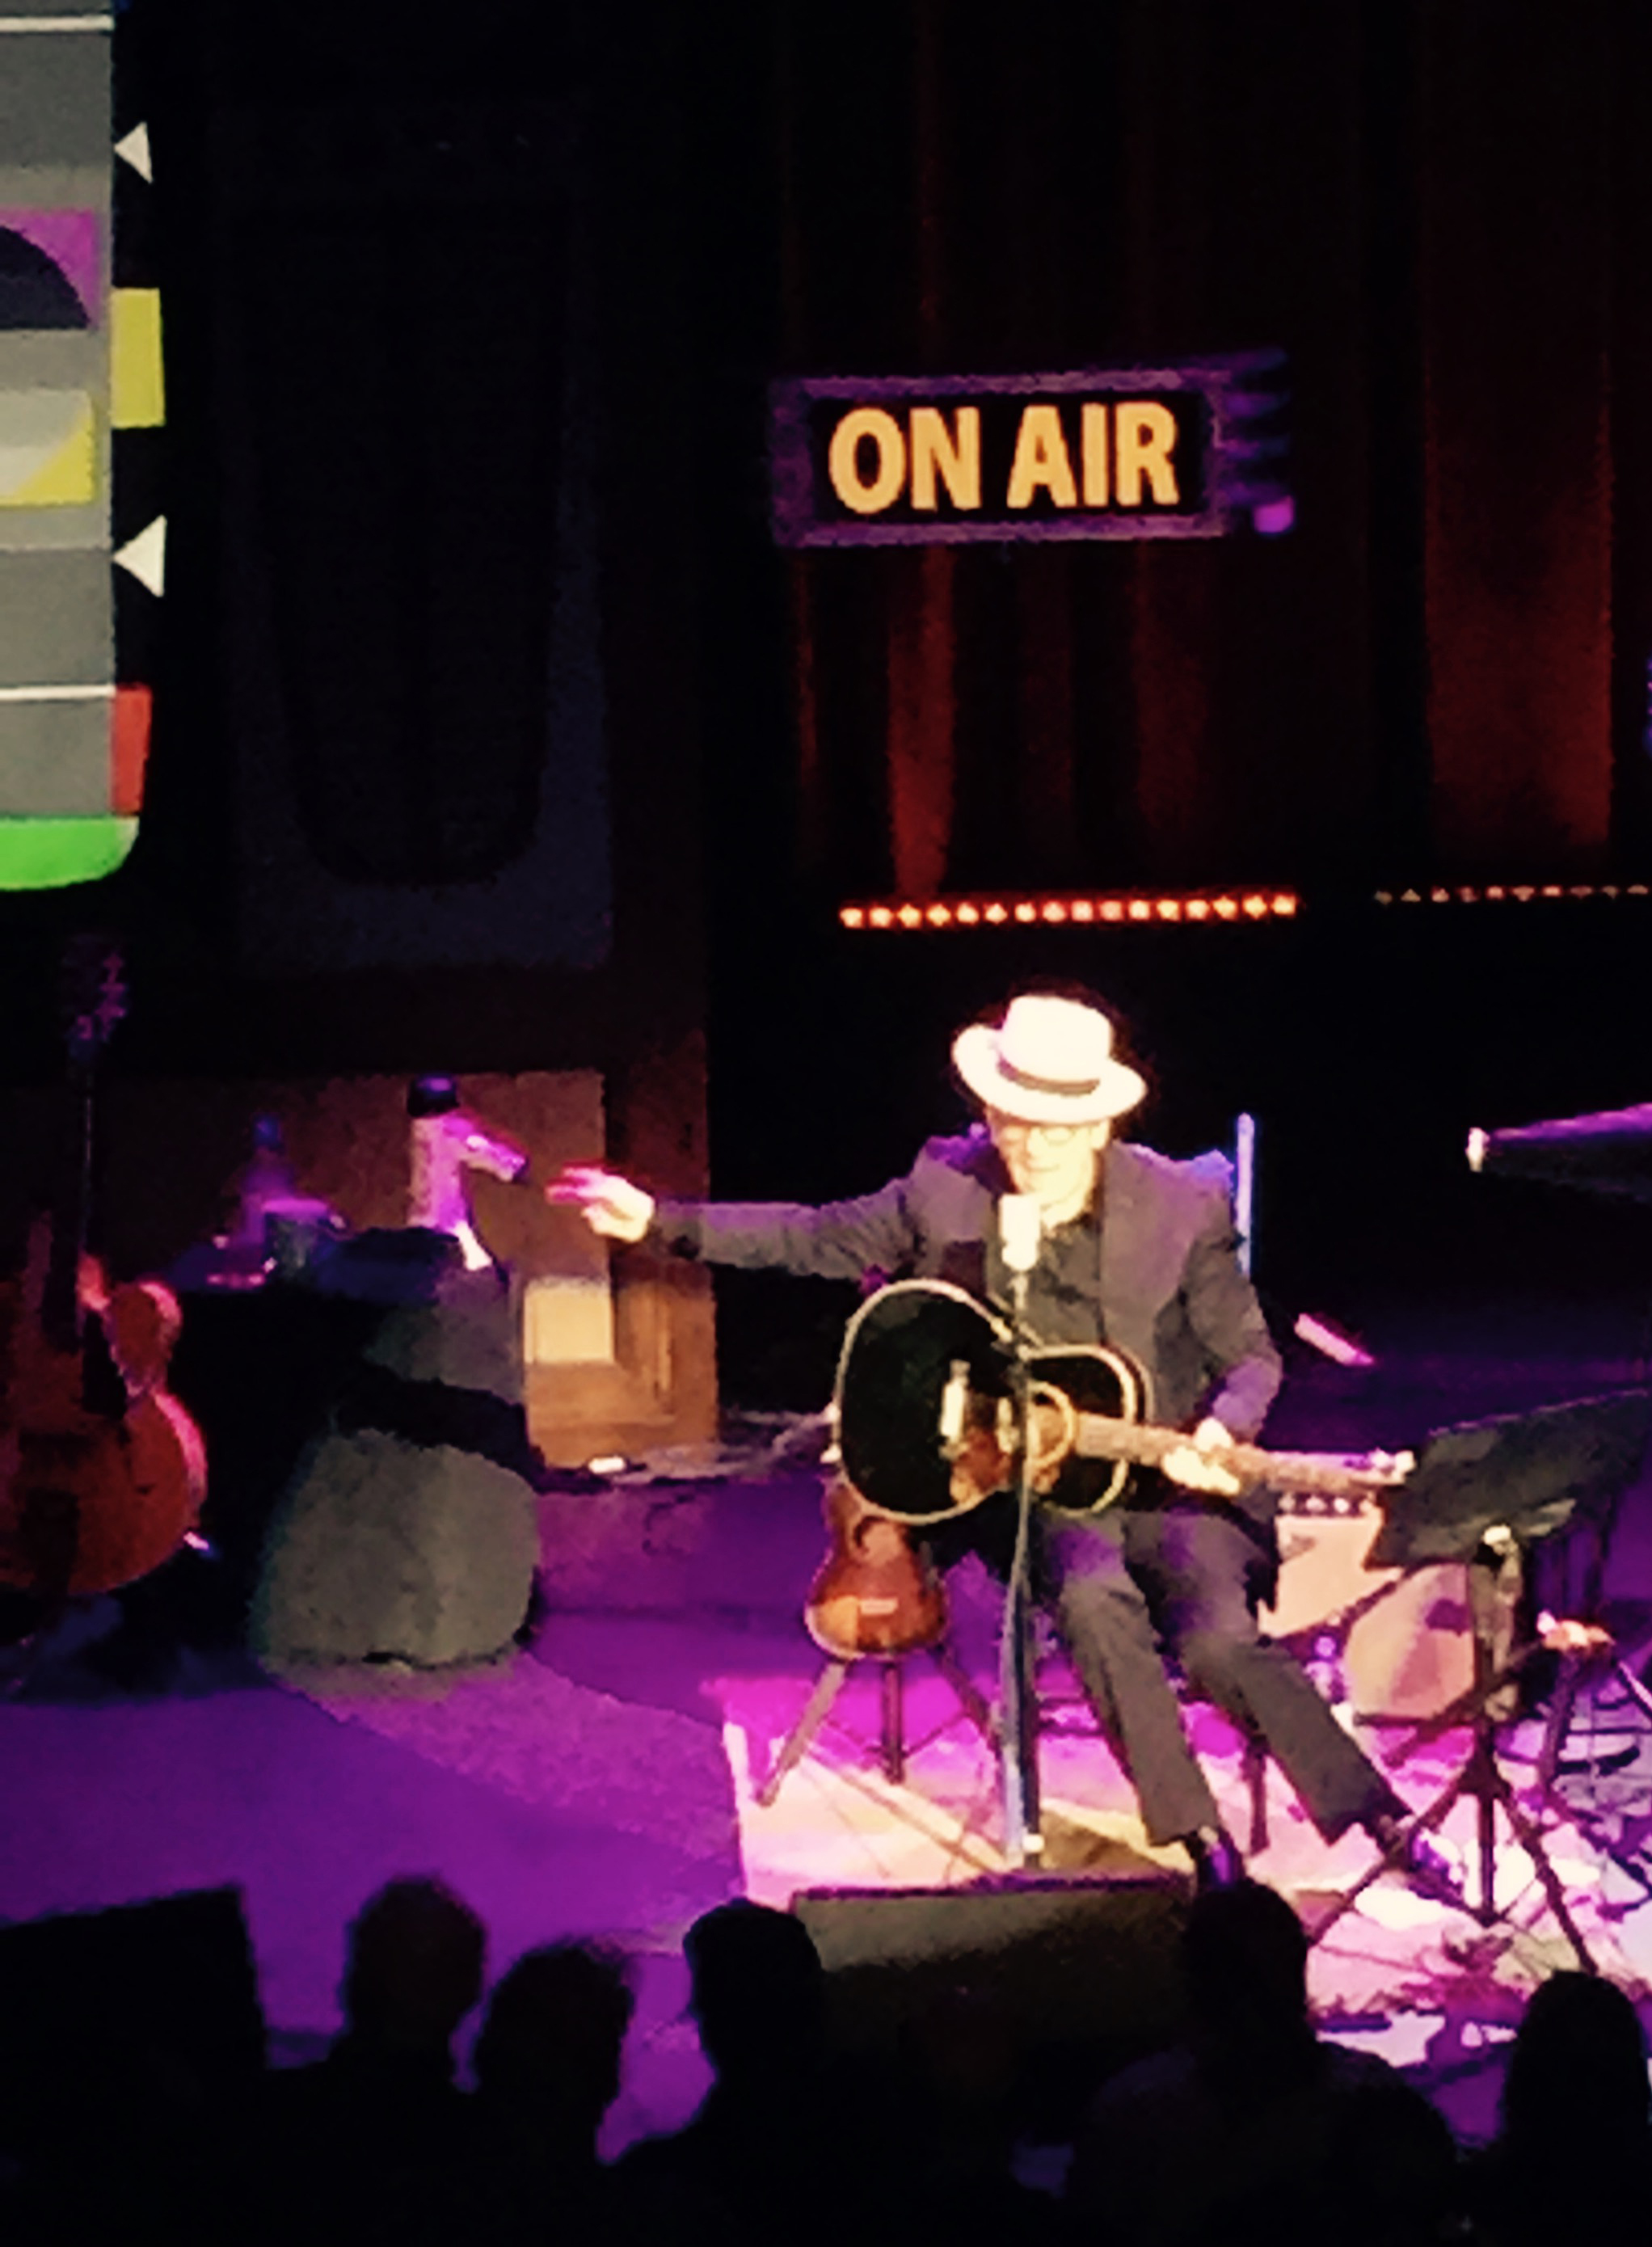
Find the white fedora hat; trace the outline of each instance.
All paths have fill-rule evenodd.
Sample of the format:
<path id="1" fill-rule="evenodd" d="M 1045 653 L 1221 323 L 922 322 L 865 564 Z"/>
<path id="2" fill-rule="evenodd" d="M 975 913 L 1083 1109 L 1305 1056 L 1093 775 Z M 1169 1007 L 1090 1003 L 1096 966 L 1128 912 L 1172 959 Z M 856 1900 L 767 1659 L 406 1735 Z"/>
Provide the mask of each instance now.
<path id="1" fill-rule="evenodd" d="M 1112 1057 L 1112 1024 L 1099 1009 L 1055 995 L 1026 994 L 1012 999 L 1000 1026 L 973 1025 L 959 1034 L 952 1046 L 953 1063 L 967 1089 L 988 1108 L 1026 1123 L 1097 1124 L 1123 1115 L 1139 1103 L 1148 1088 L 1138 1072 Z"/>

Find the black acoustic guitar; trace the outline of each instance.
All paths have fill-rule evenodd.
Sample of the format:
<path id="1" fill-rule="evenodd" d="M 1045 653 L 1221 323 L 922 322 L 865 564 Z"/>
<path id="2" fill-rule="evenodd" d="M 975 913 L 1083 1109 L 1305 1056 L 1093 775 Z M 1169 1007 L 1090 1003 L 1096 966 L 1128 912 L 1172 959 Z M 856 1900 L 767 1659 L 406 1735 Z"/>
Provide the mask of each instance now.
<path id="1" fill-rule="evenodd" d="M 849 1325 L 837 1372 L 836 1406 L 843 1473 L 867 1506 L 909 1523 L 934 1523 L 968 1510 L 1017 1479 L 1021 1449 L 1013 1340 L 1007 1323 L 961 1289 L 942 1281 L 898 1281 L 867 1300 Z M 1148 1383 L 1128 1355 L 1111 1346 L 1062 1346 L 1034 1349 L 1029 1363 L 1034 1485 L 1041 1499 L 1063 1511 L 1092 1514 L 1123 1498 L 1135 1466 L 1156 1466 L 1188 1436 L 1143 1420 Z M 1352 1464 L 1343 1457 L 1273 1451 L 1237 1442 L 1214 1457 L 1245 1485 L 1361 1497 L 1392 1485 L 1404 1471 L 1398 1463 Z"/>

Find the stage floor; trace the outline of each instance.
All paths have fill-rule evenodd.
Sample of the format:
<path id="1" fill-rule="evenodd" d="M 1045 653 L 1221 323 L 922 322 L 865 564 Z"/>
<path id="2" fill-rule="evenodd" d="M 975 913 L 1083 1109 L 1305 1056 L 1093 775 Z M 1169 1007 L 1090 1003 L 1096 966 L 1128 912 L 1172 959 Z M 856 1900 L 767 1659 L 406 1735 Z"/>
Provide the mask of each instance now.
<path id="1" fill-rule="evenodd" d="M 693 1916 L 733 1894 L 783 1904 L 799 1888 L 946 1886 L 1000 1869 L 995 1766 L 945 1682 L 921 1655 L 907 1663 L 908 1771 L 896 1787 L 877 1768 L 877 1697 L 871 1664 L 852 1677 L 813 1752 L 766 1809 L 755 1796 L 822 1664 L 798 1610 L 822 1550 L 817 1478 L 802 1467 L 762 1470 L 752 1427 L 720 1458 L 654 1461 L 652 1473 L 544 1499 L 547 1612 L 530 1649 L 457 1677 L 366 1670 L 262 1677 L 243 1657 L 185 1653 L 165 1691 L 118 1690 L 65 1644 L 24 1697 L 0 1704 L 0 1779 L 9 1806 L 0 1845 L 0 1917 L 18 1919 L 233 1882 L 243 1889 L 277 2058 L 311 2055 L 334 2029 L 344 1926 L 369 1892 L 394 1874 L 437 1872 L 485 1917 L 495 1973 L 529 1944 L 568 1935 L 608 1935 L 636 1956 L 640 1998 L 624 2097 L 609 2121 L 609 2148 L 685 2117 L 705 2087 L 677 1946 Z M 1468 2137 L 1492 2127 L 1499 2053 L 1534 1977 L 1570 1957 L 1521 1853 L 1505 1843 L 1498 1877 L 1517 1933 L 1487 1932 L 1385 1877 L 1314 1951 L 1312 1994 L 1327 2032 L 1382 2052 L 1416 2074 Z M 1508 1313 L 1490 1351 L 1484 1319 L 1367 1328 L 1384 1363 L 1376 1376 L 1303 1365 L 1269 1434 L 1286 1444 L 1413 1442 L 1427 1425 L 1625 1385 L 1641 1369 L 1574 1323 L 1567 1352 L 1528 1346 L 1554 1323 L 1534 1310 L 1526 1328 Z M 1578 1922 L 1603 1969 L 1643 1999 L 1652 1978 L 1652 1744 L 1607 1694 L 1594 1704 L 1594 1752 L 1613 1771 L 1571 1775 L 1545 1834 Z M 1051 1870 L 1105 1874 L 1150 1860 L 1129 1791 L 1077 1704 L 1058 1699 L 1042 1757 Z M 1270 1844 L 1253 1868 L 1296 1898 L 1311 1925 L 1369 1861 L 1362 1836 L 1327 1850 L 1270 1771 Z M 1623 1651 L 1638 1667 L 1652 1638 L 1652 1485 L 1643 1480 L 1625 1502 L 1607 1582 Z M 951 1579 L 954 1641 L 966 1666 L 991 1693 L 998 1603 L 991 1581 L 968 1564 Z M 1213 1711 L 1192 1711 L 1193 1735 L 1237 1834 L 1250 1810 L 1234 1734 Z M 1396 1774 L 1409 1799 L 1423 1803 L 1463 1759 L 1464 1735 L 1434 1742 Z M 1528 1722 L 1510 1738 L 1510 1777 L 1526 1782 L 1538 1727 Z M 1460 1805 L 1445 1835 L 1466 1851 L 1472 1814 Z M 1406 1735 L 1383 1727 L 1374 1751 L 1390 1756 Z"/>

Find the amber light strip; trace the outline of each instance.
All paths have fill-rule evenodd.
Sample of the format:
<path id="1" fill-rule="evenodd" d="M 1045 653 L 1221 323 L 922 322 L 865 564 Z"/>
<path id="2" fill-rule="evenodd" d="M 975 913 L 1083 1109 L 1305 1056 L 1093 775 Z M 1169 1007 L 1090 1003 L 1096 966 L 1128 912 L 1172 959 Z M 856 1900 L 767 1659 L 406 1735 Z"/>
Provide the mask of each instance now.
<path id="1" fill-rule="evenodd" d="M 1645 883 L 1625 884 L 1499 884 L 1449 886 L 1440 885 L 1375 892 L 1375 902 L 1382 906 L 1423 904 L 1464 904 L 1633 898 L 1644 899 L 1652 894 L 1652 889 Z"/>
<path id="2" fill-rule="evenodd" d="M 1234 923 L 1295 917 L 1300 906 L 1295 893 L 1268 890 L 1143 897 L 1044 896 L 849 904 L 839 908 L 839 924 L 846 929 L 905 930 L 997 927 L 1016 925 L 1210 923 Z"/>

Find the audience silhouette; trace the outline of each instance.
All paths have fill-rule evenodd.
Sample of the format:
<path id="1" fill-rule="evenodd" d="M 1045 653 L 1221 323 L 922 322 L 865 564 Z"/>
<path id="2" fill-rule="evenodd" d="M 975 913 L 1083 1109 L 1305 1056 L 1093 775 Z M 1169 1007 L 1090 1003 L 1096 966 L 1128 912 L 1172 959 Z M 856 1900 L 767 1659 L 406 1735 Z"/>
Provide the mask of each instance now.
<path id="1" fill-rule="evenodd" d="M 901 2039 L 897 2077 L 905 2178 L 920 2215 L 919 2237 L 953 2247 L 996 2247 L 1002 2242 L 1046 2243 L 1063 2236 L 1061 2210 L 1051 2196 L 1020 2183 L 1014 2172 L 1026 2058 L 1026 2030 L 994 1991 L 960 1984 L 945 1992 L 918 2013 Z"/>
<path id="2" fill-rule="evenodd" d="M 272 2242 L 303 2237 L 308 2247 L 370 2247 L 379 2240 L 402 2247 L 464 2237 L 474 2166 L 470 2103 L 454 2082 L 456 2031 L 481 1995 L 486 1936 L 478 1917 L 435 1879 L 393 1880 L 368 1902 L 351 1928 L 341 1998 L 346 2027 L 324 2060 L 271 2077 L 257 2148 L 253 2213 Z"/>
<path id="3" fill-rule="evenodd" d="M 473 2055 L 477 2116 L 474 2238 L 611 2237 L 617 2220 L 610 2174 L 597 2160 L 597 2131 L 620 2089 L 622 2053 L 635 2002 L 623 1961 L 596 1947 L 565 1943 L 531 1950 L 519 1959 L 493 1992 Z"/>
<path id="4" fill-rule="evenodd" d="M 1451 2153 L 1449 2135 L 1432 2132 L 1426 2105 L 1385 2062 L 1318 2039 L 1307 2009 L 1305 1934 L 1292 1906 L 1273 1890 L 1247 1881 L 1195 1899 L 1182 1943 L 1190 2027 L 1183 2045 L 1129 2067 L 1100 2092 L 1079 2134 L 1067 2195 L 1079 2237 L 1102 2243 L 1152 2238 L 1156 2247 L 1246 2247 L 1328 2239 L 1427 2237 L 1426 2225 L 1450 2206 Z M 1389 2209 L 1384 2175 L 1389 2160 L 1416 2183 L 1423 2229 L 1408 2232 L 1416 2205 Z"/>
<path id="5" fill-rule="evenodd" d="M 1612 1984 L 1580 1972 L 1554 1974 L 1533 1993 L 1514 2040 L 1505 2080 L 1501 2134 L 1471 2171 L 1476 2232 L 1488 2247 L 1518 2247 L 1569 2236 L 1594 2244 L 1652 2237 L 1652 2141 L 1646 2038 L 1631 2001 Z"/>
<path id="6" fill-rule="evenodd" d="M 691 2010 L 715 2081 L 692 2121 L 673 2135 L 645 2140 L 623 2155 L 617 2170 L 631 2218 L 643 2234 L 735 2247 L 749 2243 L 842 2241 L 844 2217 L 837 2199 L 846 2144 L 853 2143 L 855 2191 L 891 2222 L 888 2117 L 864 2082 L 837 2075 L 826 2056 L 824 1971 L 808 1931 L 793 1916 L 742 1901 L 717 1907 L 693 1924 L 683 1945 L 691 1976 Z"/>
<path id="7" fill-rule="evenodd" d="M 1499 2139 L 1461 2169 L 1444 2119 L 1387 2064 L 1318 2038 L 1308 2010 L 1302 1926 L 1285 1898 L 1249 1882 L 1195 1899 L 1182 1943 L 1188 2026 L 1181 2044 L 1119 2073 L 1096 2093 L 1078 2134 L 1063 2205 L 1015 2178 L 1026 2026 L 989 1988 L 946 1987 L 911 2018 L 887 2061 L 836 2052 L 828 2032 L 826 1977 L 809 1932 L 795 1916 L 739 1901 L 706 1913 L 685 1937 L 693 2019 L 715 2080 L 689 2124 L 602 2162 L 598 2132 L 618 2093 L 634 1998 L 625 1962 L 602 1946 L 563 1942 L 527 1951 L 495 1987 L 472 2054 L 475 2091 L 458 2086 L 454 2040 L 481 1991 L 486 1936 L 478 1916 L 434 1879 L 398 1879 L 371 1898 L 349 1929 L 341 2033 L 319 2063 L 267 2074 L 249 2114 L 157 2039 L 79 2015 L 23 2052 L 14 2018 L 0 2013 L 0 2232 L 20 2247 L 93 2247 L 116 2237 L 161 2237 L 181 2247 L 560 2247 L 563 2244 L 840 2247 L 846 2230 L 874 2226 L 909 2247 L 1537 2247 L 1567 2237 L 1612 2247 L 1652 2235 L 1652 2110 L 1645 2034 L 1623 1992 L 1589 1974 L 1558 1973 L 1533 1994 L 1509 2056 Z"/>

